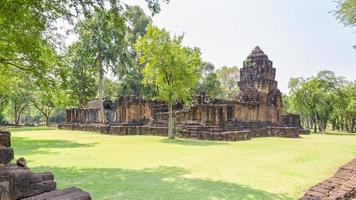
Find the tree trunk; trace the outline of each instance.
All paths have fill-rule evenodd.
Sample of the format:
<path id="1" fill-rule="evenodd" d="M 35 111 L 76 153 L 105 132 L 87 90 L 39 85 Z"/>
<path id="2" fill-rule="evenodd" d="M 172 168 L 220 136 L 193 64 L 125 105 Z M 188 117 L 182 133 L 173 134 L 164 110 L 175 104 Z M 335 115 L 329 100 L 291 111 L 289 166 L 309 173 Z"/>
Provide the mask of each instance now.
<path id="1" fill-rule="evenodd" d="M 314 116 L 313 120 L 314 126 L 314 131 L 316 134 L 317 130 L 317 122 L 318 124 L 317 114 L 318 113 L 314 112 Z"/>
<path id="2" fill-rule="evenodd" d="M 174 126 L 173 121 L 173 112 L 172 103 L 169 103 L 168 106 L 169 112 L 168 127 L 168 138 L 170 139 L 174 139 L 174 134 L 173 130 Z"/>
<path id="3" fill-rule="evenodd" d="M 314 122 L 314 133 L 318 132 L 317 131 L 317 124 L 318 123 Z"/>
<path id="4" fill-rule="evenodd" d="M 318 122 L 318 128 L 320 133 L 321 133 L 325 132 L 323 130 L 323 123 L 320 119 Z"/>
<path id="5" fill-rule="evenodd" d="M 349 125 L 348 120 L 349 119 L 345 118 L 345 128 L 347 132 L 351 132 L 349 130 Z"/>
<path id="6" fill-rule="evenodd" d="M 20 114 L 18 117 L 17 114 L 15 114 L 15 127 L 19 127 L 20 123 Z"/>
<path id="7" fill-rule="evenodd" d="M 100 121 L 103 123 L 105 123 L 104 109 L 103 104 L 103 84 L 104 74 L 104 70 L 102 64 L 102 62 L 99 56 L 98 55 L 97 62 L 97 66 L 99 70 L 99 76 L 98 91 L 100 104 Z"/>
<path id="8" fill-rule="evenodd" d="M 45 116 L 45 124 L 48 128 L 50 124 L 49 121 L 49 115 L 45 115 L 44 118 Z"/>
<path id="9" fill-rule="evenodd" d="M 23 112 L 24 107 L 21 107 L 21 105 L 15 105 L 14 111 L 15 123 L 15 127 L 19 127 L 20 126 L 21 116 L 22 110 Z"/>
<path id="10" fill-rule="evenodd" d="M 336 129 L 336 119 L 333 119 L 332 122 L 332 130 L 335 131 Z"/>
<path id="11" fill-rule="evenodd" d="M 340 126 L 341 124 L 341 130 L 344 131 L 344 119 L 345 118 L 341 117 Z"/>

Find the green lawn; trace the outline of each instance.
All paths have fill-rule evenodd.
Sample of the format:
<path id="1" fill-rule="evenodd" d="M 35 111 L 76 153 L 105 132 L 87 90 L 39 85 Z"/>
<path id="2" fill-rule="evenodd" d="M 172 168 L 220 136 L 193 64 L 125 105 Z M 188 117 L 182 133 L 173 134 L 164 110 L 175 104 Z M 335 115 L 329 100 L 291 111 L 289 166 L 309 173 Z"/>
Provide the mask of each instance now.
<path id="1" fill-rule="evenodd" d="M 53 172 L 60 188 L 75 186 L 88 190 L 94 199 L 132 199 L 136 200 L 179 199 L 189 200 L 196 199 L 296 199 L 302 195 L 304 190 L 313 185 L 332 175 L 336 169 L 356 156 L 356 136 L 346 135 L 319 135 L 315 134 L 297 139 L 275 138 L 256 138 L 249 141 L 233 142 L 218 142 L 185 140 L 169 141 L 163 137 L 145 136 L 116 136 L 104 135 L 86 132 L 54 130 L 13 131 L 12 143 L 15 150 L 16 157 L 24 156 L 28 161 L 31 168 L 38 172 L 49 171 Z"/>

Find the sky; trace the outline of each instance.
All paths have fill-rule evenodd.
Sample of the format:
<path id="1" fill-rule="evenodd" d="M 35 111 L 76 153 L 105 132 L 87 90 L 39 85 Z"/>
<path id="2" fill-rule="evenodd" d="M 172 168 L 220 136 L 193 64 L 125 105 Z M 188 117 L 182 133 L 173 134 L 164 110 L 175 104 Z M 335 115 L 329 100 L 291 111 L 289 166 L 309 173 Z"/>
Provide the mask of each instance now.
<path id="1" fill-rule="evenodd" d="M 336 20 L 332 12 L 337 6 L 334 0 L 221 0 L 217 1 L 207 0 L 170 0 L 169 5 L 163 5 L 160 13 L 152 18 L 154 24 L 169 31 L 173 34 L 184 34 L 184 45 L 193 47 L 195 46 L 201 48 L 203 60 L 213 63 L 216 68 L 235 65 L 241 67 L 243 62 L 254 47 L 258 44 L 273 62 L 277 72 L 276 78 L 282 92 L 286 93 L 288 89 L 288 82 L 291 77 L 311 77 L 321 70 L 332 70 L 339 76 L 343 76 L 350 80 L 356 80 L 356 50 L 352 48 L 356 41 L 356 29 L 346 28 Z M 141 0 L 125 0 L 127 4 L 145 6 L 145 2 Z"/>

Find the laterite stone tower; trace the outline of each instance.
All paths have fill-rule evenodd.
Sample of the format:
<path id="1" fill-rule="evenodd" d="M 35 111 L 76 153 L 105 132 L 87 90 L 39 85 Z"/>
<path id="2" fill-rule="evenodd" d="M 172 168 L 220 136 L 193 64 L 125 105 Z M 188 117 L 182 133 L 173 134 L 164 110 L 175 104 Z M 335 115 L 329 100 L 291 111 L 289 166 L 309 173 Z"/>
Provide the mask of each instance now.
<path id="1" fill-rule="evenodd" d="M 267 55 L 261 50 L 259 46 L 256 46 L 251 53 L 243 63 L 243 67 L 240 71 L 240 80 L 238 84 L 242 92 L 255 88 L 259 92 L 265 93 L 266 94 L 270 93 L 273 89 L 277 89 L 277 81 L 275 80 L 276 70 L 273 66 L 273 62 L 269 60 Z"/>
<path id="2" fill-rule="evenodd" d="M 281 93 L 277 87 L 277 81 L 275 80 L 276 70 L 273 66 L 273 62 L 269 60 L 267 55 L 261 50 L 259 46 L 256 46 L 252 51 L 245 61 L 243 62 L 243 66 L 240 70 L 240 81 L 237 82 L 240 88 L 240 92 L 237 97 L 238 102 L 249 105 L 250 108 L 248 114 L 248 121 L 268 121 L 274 123 L 281 123 L 282 108 L 283 108 Z M 242 113 L 237 112 L 240 115 L 246 115 L 246 111 Z M 242 120 L 245 120 L 245 117 L 242 117 Z"/>

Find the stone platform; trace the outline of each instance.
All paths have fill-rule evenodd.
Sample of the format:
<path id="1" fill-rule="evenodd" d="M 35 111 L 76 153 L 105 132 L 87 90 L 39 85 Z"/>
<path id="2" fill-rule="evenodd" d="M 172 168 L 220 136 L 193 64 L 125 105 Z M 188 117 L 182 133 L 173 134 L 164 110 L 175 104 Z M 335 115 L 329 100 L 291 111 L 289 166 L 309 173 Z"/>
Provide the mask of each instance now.
<path id="1" fill-rule="evenodd" d="M 310 188 L 300 200 L 352 200 L 356 199 L 356 159 L 355 159 L 338 169 L 334 176 Z"/>
<path id="2" fill-rule="evenodd" d="M 11 147 L 11 133 L 4 131 L 0 131 L 0 200 L 63 200 L 91 200 L 90 194 L 77 188 L 70 188 L 62 190 L 56 189 L 56 183 L 54 179 L 54 175 L 50 172 L 40 173 L 34 173 L 26 166 L 26 162 L 24 158 L 20 158 L 17 162 L 17 164 L 10 163 L 14 157 L 14 152 Z"/>
<path id="3" fill-rule="evenodd" d="M 298 138 L 300 134 L 304 134 L 309 132 L 298 127 L 284 127 L 272 126 L 256 128 L 246 129 L 243 130 L 234 128 L 227 128 L 223 129 L 218 127 L 209 126 L 211 127 L 195 127 L 179 126 L 175 129 L 178 133 L 177 136 L 182 138 L 193 139 L 205 140 L 228 141 L 235 141 L 248 140 L 254 137 L 277 137 Z M 59 129 L 70 130 L 88 131 L 97 132 L 104 134 L 117 135 L 143 135 L 164 136 L 168 136 L 168 128 L 163 126 L 133 126 L 127 125 L 123 126 L 111 125 L 89 124 L 61 124 L 57 126 Z"/>

